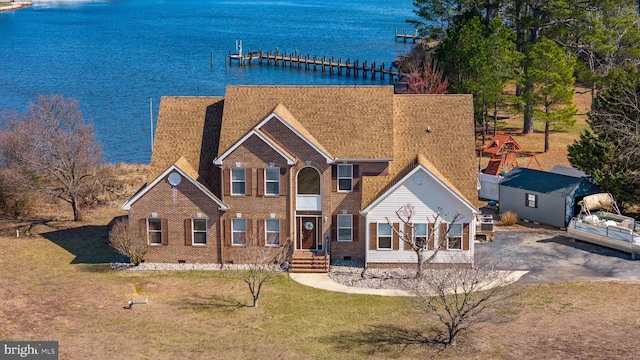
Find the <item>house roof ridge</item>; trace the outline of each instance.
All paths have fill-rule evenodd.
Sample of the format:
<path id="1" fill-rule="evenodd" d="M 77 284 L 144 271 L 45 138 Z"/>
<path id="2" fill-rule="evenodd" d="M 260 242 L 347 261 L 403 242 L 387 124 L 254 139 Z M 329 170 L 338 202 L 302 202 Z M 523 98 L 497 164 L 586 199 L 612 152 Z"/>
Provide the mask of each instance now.
<path id="1" fill-rule="evenodd" d="M 286 106 L 279 102 L 274 108 L 271 113 L 276 115 L 280 121 L 286 122 L 285 126 L 286 125 L 296 132 L 314 146 L 316 147 L 329 158 L 334 158 L 328 150 L 305 128 L 287 108 Z M 261 123 L 255 127 L 259 129 L 271 119 L 267 116 Z"/>

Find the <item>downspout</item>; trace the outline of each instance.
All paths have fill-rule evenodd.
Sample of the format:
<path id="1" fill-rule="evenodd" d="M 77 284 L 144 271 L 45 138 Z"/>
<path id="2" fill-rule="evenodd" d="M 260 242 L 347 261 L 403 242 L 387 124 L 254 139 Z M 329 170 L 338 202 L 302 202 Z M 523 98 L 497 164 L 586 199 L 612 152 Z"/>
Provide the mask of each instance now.
<path id="1" fill-rule="evenodd" d="M 295 197 L 297 193 L 297 190 L 294 186 L 293 176 L 294 170 L 294 166 L 290 166 L 289 169 L 288 183 L 289 209 L 289 215 L 288 217 L 290 221 L 289 226 L 289 233 L 291 244 L 291 249 L 289 252 L 289 258 L 286 260 L 291 263 L 296 247 L 296 241 L 295 226 L 296 222 L 295 203 Z"/>
<path id="2" fill-rule="evenodd" d="M 365 249 L 364 264 L 364 269 L 366 270 L 368 262 L 368 251 L 369 251 L 368 247 L 370 242 L 369 240 L 370 236 L 369 229 L 370 228 L 368 220 L 368 213 L 362 214 L 362 211 L 360 211 L 360 215 L 364 215 L 365 219 L 365 237 L 364 241 L 365 245 L 364 244 Z"/>

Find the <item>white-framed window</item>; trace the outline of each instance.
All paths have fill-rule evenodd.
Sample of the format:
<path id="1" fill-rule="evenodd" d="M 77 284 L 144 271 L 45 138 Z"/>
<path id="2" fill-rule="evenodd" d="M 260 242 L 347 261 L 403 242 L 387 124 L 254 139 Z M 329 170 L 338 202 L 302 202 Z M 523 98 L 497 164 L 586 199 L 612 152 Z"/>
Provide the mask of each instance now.
<path id="1" fill-rule="evenodd" d="M 377 235 L 377 239 L 378 249 L 392 249 L 392 229 L 390 224 L 386 223 L 378 223 Z"/>
<path id="2" fill-rule="evenodd" d="M 353 241 L 353 222 L 352 215 L 341 214 L 337 216 L 337 241 L 346 242 Z"/>
<path id="3" fill-rule="evenodd" d="M 147 224 L 148 238 L 149 244 L 158 245 L 162 245 L 162 218 L 147 218 Z"/>
<path id="4" fill-rule="evenodd" d="M 192 219 L 192 245 L 207 245 L 207 219 L 195 218 L 197 219 Z"/>
<path id="5" fill-rule="evenodd" d="M 426 223 L 415 223 L 414 226 L 414 237 L 416 245 L 420 247 L 427 247 L 428 237 L 428 227 Z"/>
<path id="6" fill-rule="evenodd" d="M 276 246 L 280 246 L 280 219 L 265 219 L 265 233 L 266 245 Z"/>
<path id="7" fill-rule="evenodd" d="M 447 250 L 462 250 L 462 234 L 463 228 L 462 224 L 453 223 L 449 225 L 449 229 L 447 245 Z"/>
<path id="8" fill-rule="evenodd" d="M 231 195 L 246 195 L 246 168 L 231 168 Z"/>
<path id="9" fill-rule="evenodd" d="M 537 196 L 536 194 L 526 193 L 525 195 L 526 197 L 525 202 L 525 206 L 528 207 L 533 208 L 537 208 Z"/>
<path id="10" fill-rule="evenodd" d="M 280 168 L 265 168 L 265 195 L 280 195 Z"/>
<path id="11" fill-rule="evenodd" d="M 353 165 L 349 164 L 337 164 L 337 173 L 338 191 L 343 191 L 348 192 L 352 191 L 353 175 Z"/>
<path id="12" fill-rule="evenodd" d="M 239 218 L 235 218 L 231 220 L 232 228 L 232 245 L 247 245 L 247 224 L 246 219 Z"/>

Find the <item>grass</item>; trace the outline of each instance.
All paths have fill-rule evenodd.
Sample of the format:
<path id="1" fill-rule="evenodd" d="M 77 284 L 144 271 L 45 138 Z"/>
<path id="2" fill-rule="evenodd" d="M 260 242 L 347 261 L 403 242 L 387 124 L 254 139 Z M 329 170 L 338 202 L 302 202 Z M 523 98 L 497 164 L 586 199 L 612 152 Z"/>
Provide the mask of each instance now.
<path id="1" fill-rule="evenodd" d="M 457 347 L 447 348 L 434 342 L 443 329 L 436 320 L 415 309 L 412 299 L 335 293 L 304 287 L 283 275 L 265 286 L 257 309 L 249 307 L 251 297 L 246 285 L 229 272 L 211 271 L 167 272 L 110 271 L 106 263 L 116 256 L 106 243 L 108 223 L 124 213 L 115 207 L 91 211 L 83 223 L 69 222 L 69 209 L 62 205 L 39 208 L 44 213 L 37 220 L 47 220 L 31 228 L 32 236 L 15 238 L 15 227 L 26 226 L 32 221 L 0 221 L 0 228 L 0 340 L 59 340 L 61 359 L 149 359 L 198 359 L 205 358 L 228 359 L 415 359 L 436 358 L 459 359 L 544 359 L 589 358 L 626 359 L 640 351 L 640 323 L 639 282 L 579 282 L 527 285 L 517 300 L 521 306 L 508 317 L 481 324 L 460 336 Z M 568 164 L 561 149 L 580 132 L 573 130 L 567 133 L 552 133 L 552 153 L 537 155 L 546 170 L 556 164 Z M 119 164 L 117 168 L 130 191 L 135 191 L 146 177 L 145 166 Z M 542 133 L 519 137 L 515 139 L 528 151 L 542 145 Z M 123 309 L 129 299 L 149 298 L 149 304 Z M 510 125 L 516 131 L 517 118 Z"/>
<path id="2" fill-rule="evenodd" d="M 640 313 L 640 305 L 637 301 L 640 283 L 602 282 L 528 285 L 519 299 L 520 307 L 510 317 L 483 324 L 462 335 L 457 347 L 450 348 L 434 343 L 443 329 L 433 318 L 427 317 L 415 308 L 412 299 L 335 293 L 304 287 L 282 274 L 264 288 L 259 308 L 248 307 L 251 298 L 246 286 L 231 273 L 218 271 L 159 272 L 112 271 L 100 260 L 112 256 L 100 232 L 115 212 L 92 215 L 97 220 L 79 224 L 80 231 L 70 222 L 61 221 L 42 226 L 38 230 L 43 234 L 29 237 L 0 237 L 3 252 L 0 263 L 0 340 L 58 340 L 60 344 L 60 359 L 156 358 L 160 359 L 239 358 L 284 359 L 358 359 L 489 358 L 493 359 L 590 357 L 597 353 L 609 359 L 626 358 L 640 349 L 635 339 L 640 338 L 640 322 L 634 314 Z M 149 298 L 149 305 L 135 305 L 130 311 L 123 308 L 131 298 Z"/>

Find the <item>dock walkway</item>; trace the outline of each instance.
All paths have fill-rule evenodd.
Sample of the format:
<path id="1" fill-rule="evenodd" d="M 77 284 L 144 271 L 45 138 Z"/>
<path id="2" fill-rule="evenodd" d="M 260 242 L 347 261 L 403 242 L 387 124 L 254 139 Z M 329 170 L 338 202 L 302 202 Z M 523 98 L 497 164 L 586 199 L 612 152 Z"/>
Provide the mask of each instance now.
<path id="1" fill-rule="evenodd" d="M 261 65 L 264 64 L 279 67 L 286 67 L 299 69 L 303 69 L 309 71 L 320 71 L 325 73 L 358 77 L 358 76 L 384 79 L 386 78 L 393 80 L 399 76 L 399 72 L 394 70 L 392 66 L 387 68 L 384 63 L 377 65 L 375 61 L 370 64 L 366 61 L 362 62 L 355 60 L 355 61 L 330 58 L 307 55 L 303 55 L 297 51 L 289 54 L 285 52 L 281 53 L 277 50 L 266 52 L 258 51 L 243 53 L 230 53 L 226 56 L 228 60 L 228 64 L 231 65 L 235 62 L 241 66 L 245 66 L 250 65 L 256 62 Z"/>
<path id="2" fill-rule="evenodd" d="M 408 33 L 406 29 L 403 29 L 401 33 L 396 30 L 395 33 L 395 38 L 397 42 L 399 40 L 397 39 L 402 39 L 405 43 L 409 40 L 410 40 L 414 43 L 420 42 L 422 39 L 422 37 L 418 35 L 417 29 L 416 31 L 415 29 L 412 33 Z"/>

